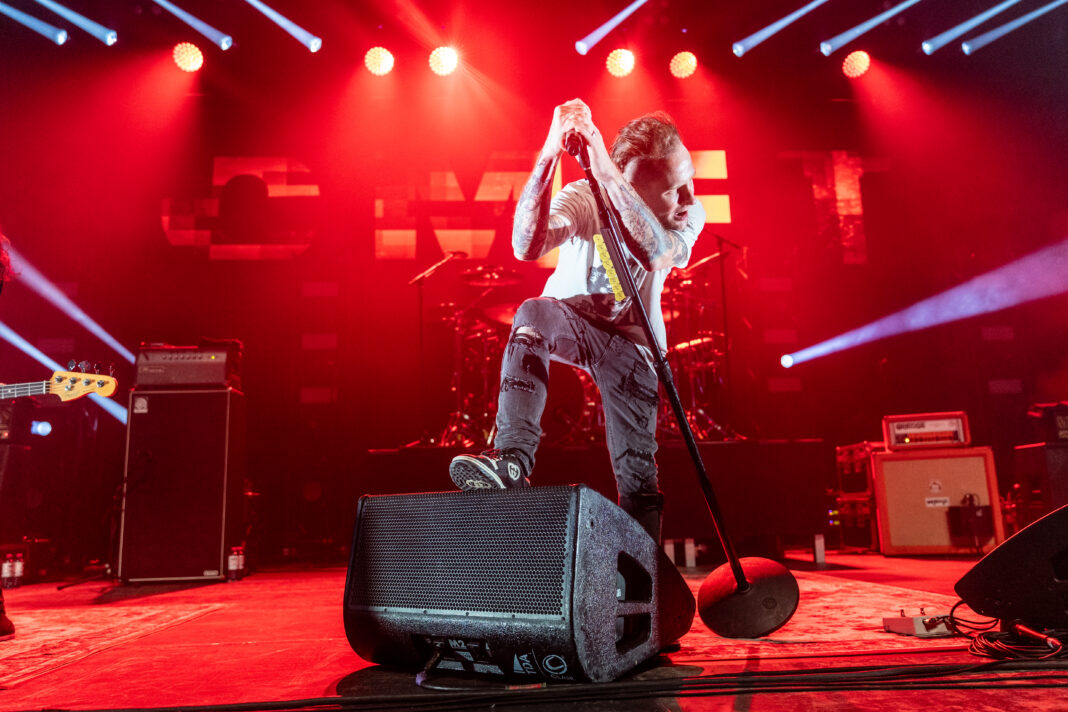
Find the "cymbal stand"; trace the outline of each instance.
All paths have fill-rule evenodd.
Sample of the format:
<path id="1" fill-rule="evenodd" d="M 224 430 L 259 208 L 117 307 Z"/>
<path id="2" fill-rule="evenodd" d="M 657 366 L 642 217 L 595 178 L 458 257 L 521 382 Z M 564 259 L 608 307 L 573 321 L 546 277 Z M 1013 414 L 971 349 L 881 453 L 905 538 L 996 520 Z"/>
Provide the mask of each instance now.
<path id="1" fill-rule="evenodd" d="M 477 338 L 480 335 L 469 328 L 473 321 L 470 316 L 471 309 L 495 288 L 488 287 L 464 307 L 457 310 L 453 317 L 454 327 L 454 365 L 450 388 L 455 398 L 455 408 L 450 414 L 439 440 L 440 447 L 463 447 L 468 448 L 485 444 L 487 437 L 484 425 L 485 413 L 474 413 L 469 412 L 477 396 L 465 389 L 465 340 L 469 335 Z M 480 358 L 482 371 L 482 381 L 486 379 L 484 358 Z M 480 400 L 477 407 L 484 407 Z M 478 340 L 483 346 L 483 339 Z"/>
<path id="2" fill-rule="evenodd" d="M 732 426 L 733 414 L 733 384 L 731 375 L 730 360 L 731 344 L 729 326 L 729 316 L 727 298 L 726 260 L 726 245 L 742 250 L 741 245 L 731 241 L 716 233 L 715 236 L 721 257 L 719 264 L 721 294 L 722 328 L 724 342 L 723 351 L 723 374 L 720 380 L 724 390 L 724 426 L 720 429 L 724 431 L 726 439 L 736 440 L 745 439 L 737 433 Z"/>
<path id="3" fill-rule="evenodd" d="M 450 252 L 443 258 L 409 280 L 407 286 L 416 286 L 417 294 L 418 343 L 417 352 L 417 359 L 419 392 L 424 394 L 426 385 L 425 343 L 424 282 L 431 277 L 442 267 L 453 260 L 461 258 L 463 253 L 455 252 Z M 425 445 L 433 445 L 433 440 L 426 426 L 426 414 L 424 413 L 422 435 L 420 439 L 408 446 Z"/>

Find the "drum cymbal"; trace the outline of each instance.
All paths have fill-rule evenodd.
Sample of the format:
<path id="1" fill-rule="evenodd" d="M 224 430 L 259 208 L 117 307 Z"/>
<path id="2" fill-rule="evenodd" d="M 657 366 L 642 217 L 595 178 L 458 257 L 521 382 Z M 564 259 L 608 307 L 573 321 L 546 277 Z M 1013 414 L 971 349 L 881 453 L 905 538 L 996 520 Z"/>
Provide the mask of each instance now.
<path id="1" fill-rule="evenodd" d="M 505 303 L 484 307 L 482 310 L 483 314 L 490 320 L 507 327 L 511 326 L 518 308 L 518 304 L 509 304 Z"/>
<path id="2" fill-rule="evenodd" d="M 460 279 L 466 283 L 478 287 L 488 287 L 509 286 L 519 284 L 521 280 L 519 274 L 513 269 L 490 265 L 483 265 L 461 273 Z"/>
<path id="3" fill-rule="evenodd" d="M 723 357 L 723 352 L 721 349 L 723 342 L 723 334 L 715 332 L 707 332 L 702 336 L 675 344 L 672 348 L 677 352 L 684 353 L 692 353 L 704 355 L 712 357 Z"/>

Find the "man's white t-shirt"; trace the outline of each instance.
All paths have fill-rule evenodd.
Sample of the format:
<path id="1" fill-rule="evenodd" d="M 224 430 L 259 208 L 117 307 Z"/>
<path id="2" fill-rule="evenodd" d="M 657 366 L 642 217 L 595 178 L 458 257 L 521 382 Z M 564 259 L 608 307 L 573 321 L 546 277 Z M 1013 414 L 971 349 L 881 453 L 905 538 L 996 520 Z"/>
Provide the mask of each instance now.
<path id="1" fill-rule="evenodd" d="M 559 244 L 559 259 L 555 269 L 546 282 L 542 295 L 563 301 L 607 328 L 619 333 L 640 346 L 648 346 L 636 309 L 631 309 L 631 298 L 616 303 L 611 285 L 592 237 L 601 232 L 596 203 L 588 181 L 582 180 L 567 184 L 551 201 L 551 213 L 563 216 L 571 227 L 572 235 Z M 653 332 L 662 353 L 667 351 L 666 332 L 661 305 L 661 296 L 665 281 L 672 267 L 649 272 L 632 256 L 624 242 L 622 248 L 637 287 L 639 297 L 649 316 Z M 690 206 L 685 229 L 673 231 L 687 246 L 687 254 L 676 267 L 684 267 L 689 261 L 692 248 L 705 224 L 706 213 L 701 203 L 697 200 Z"/>

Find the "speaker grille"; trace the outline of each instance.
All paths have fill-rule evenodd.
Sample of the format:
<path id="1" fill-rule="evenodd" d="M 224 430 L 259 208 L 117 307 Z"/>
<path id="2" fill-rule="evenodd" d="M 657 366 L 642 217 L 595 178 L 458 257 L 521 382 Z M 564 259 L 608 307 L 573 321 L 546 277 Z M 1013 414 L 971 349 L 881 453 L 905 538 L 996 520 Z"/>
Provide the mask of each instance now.
<path id="1" fill-rule="evenodd" d="M 571 564 L 568 519 L 573 489 L 565 487 L 544 487 L 512 491 L 461 493 L 431 493 L 401 497 L 366 497 L 362 502 L 354 561 L 361 565 L 355 572 L 349 604 L 358 607 L 380 607 L 441 611 L 564 616 L 565 585 L 569 584 Z M 535 497 L 539 506 L 531 506 Z"/>

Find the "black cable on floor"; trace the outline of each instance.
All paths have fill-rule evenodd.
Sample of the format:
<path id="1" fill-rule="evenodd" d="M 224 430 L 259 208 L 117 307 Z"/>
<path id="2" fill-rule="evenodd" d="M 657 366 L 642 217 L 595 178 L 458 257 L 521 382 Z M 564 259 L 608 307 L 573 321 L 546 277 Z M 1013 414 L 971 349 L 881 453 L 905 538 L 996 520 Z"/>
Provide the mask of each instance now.
<path id="1" fill-rule="evenodd" d="M 663 680 L 629 680 L 597 684 L 555 685 L 539 689 L 499 690 L 479 692 L 358 697 L 327 697 L 285 701 L 120 710 L 126 712 L 282 712 L 338 710 L 348 711 L 405 709 L 435 712 L 553 702 L 568 703 L 615 700 L 814 692 L 1000 689 L 1038 689 L 1068 687 L 1068 674 L 1048 674 L 1053 670 L 1067 670 L 1068 665 L 1059 661 L 1037 663 L 1030 661 L 993 661 L 976 665 L 937 665 L 869 666 L 801 671 L 784 671 L 696 676 Z M 1030 672 L 1041 673 L 1008 677 L 1002 674 L 978 675 L 988 673 Z M 91 712 L 121 712 L 98 710 Z"/>

